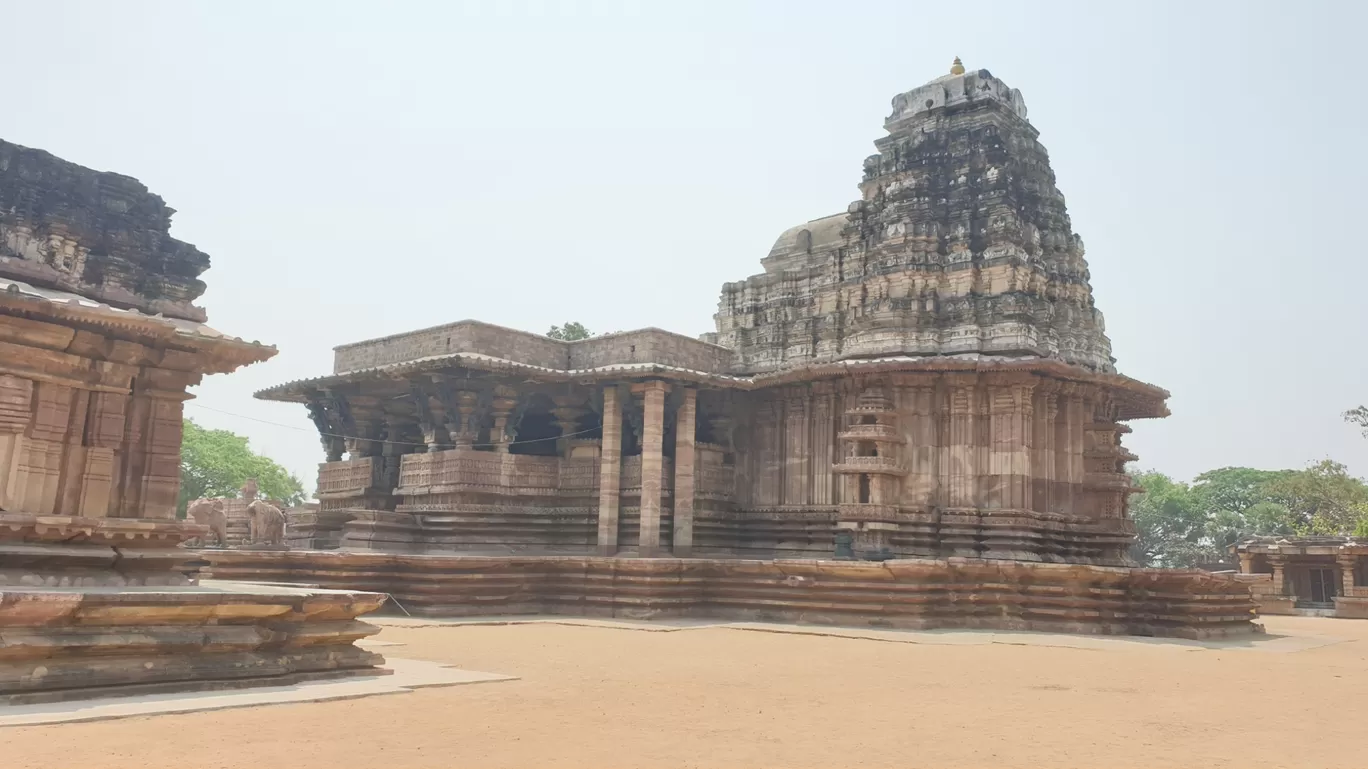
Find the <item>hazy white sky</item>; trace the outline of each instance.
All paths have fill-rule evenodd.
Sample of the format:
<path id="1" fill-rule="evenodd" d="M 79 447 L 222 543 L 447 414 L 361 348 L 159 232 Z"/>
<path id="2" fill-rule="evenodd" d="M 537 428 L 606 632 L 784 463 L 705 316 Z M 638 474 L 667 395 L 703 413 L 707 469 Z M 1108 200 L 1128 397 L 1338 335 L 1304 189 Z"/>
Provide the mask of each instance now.
<path id="1" fill-rule="evenodd" d="M 312 485 L 322 454 L 302 406 L 257 402 L 253 390 L 330 371 L 333 345 L 470 317 L 534 331 L 571 319 L 603 332 L 652 325 L 692 335 L 711 329 L 720 284 L 753 274 L 776 236 L 788 226 L 845 209 L 894 95 L 945 73 L 955 54 L 1021 89 L 1088 251 L 1094 287 L 1122 373 L 1171 389 L 1172 418 L 1137 423 L 1129 444 L 1144 465 L 1185 477 L 1219 466 L 1289 467 L 1330 456 L 1368 475 L 1368 442 L 1337 415 L 1368 399 L 1363 346 L 1368 259 L 1359 225 L 1368 214 L 1365 112 L 1358 58 L 1368 5 L 1360 2 L 772 2 L 260 2 L 0 0 L 5 59 L 0 136 L 88 166 L 136 176 L 177 210 L 172 233 L 212 255 L 204 304 L 214 327 L 282 349 L 274 361 L 207 380 L 186 412 L 204 424 L 241 432 Z"/>

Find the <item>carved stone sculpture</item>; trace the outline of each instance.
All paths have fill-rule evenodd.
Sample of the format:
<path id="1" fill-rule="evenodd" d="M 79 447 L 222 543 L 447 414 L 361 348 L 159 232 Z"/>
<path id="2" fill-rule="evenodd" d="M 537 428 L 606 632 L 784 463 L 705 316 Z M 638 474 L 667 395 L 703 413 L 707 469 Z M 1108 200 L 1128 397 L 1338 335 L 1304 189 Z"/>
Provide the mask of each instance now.
<path id="1" fill-rule="evenodd" d="M 278 507 L 260 499 L 255 499 L 247 507 L 250 523 L 250 542 L 254 545 L 284 546 L 284 515 Z"/>
<path id="2" fill-rule="evenodd" d="M 201 498 L 193 501 L 188 506 L 187 513 L 197 524 L 207 526 L 210 530 L 208 539 L 202 538 L 201 542 L 206 544 L 211 539 L 214 546 L 219 547 L 225 546 L 227 541 L 227 516 L 222 500 Z"/>

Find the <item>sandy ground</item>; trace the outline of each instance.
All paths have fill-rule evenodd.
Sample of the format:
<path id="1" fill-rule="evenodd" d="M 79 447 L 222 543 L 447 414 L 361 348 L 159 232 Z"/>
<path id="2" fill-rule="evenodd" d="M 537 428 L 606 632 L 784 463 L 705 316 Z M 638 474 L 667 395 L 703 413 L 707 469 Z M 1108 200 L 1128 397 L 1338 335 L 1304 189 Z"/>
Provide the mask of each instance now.
<path id="1" fill-rule="evenodd" d="M 1337 643 L 1292 652 L 1260 647 L 1216 650 L 1169 644 L 1103 643 L 1087 648 L 1051 647 L 1017 636 L 996 636 L 1010 643 L 968 645 L 913 643 L 714 628 L 665 632 L 549 624 L 385 629 L 379 639 L 404 644 L 381 649 L 388 656 L 442 661 L 470 669 L 518 675 L 522 680 L 433 689 L 351 701 L 275 706 L 64 725 L 0 729 L 0 767 L 134 768 L 263 767 L 537 767 L 1365 767 L 1368 761 L 1363 729 L 1368 710 L 1368 621 L 1266 617 L 1270 633 L 1343 639 Z"/>

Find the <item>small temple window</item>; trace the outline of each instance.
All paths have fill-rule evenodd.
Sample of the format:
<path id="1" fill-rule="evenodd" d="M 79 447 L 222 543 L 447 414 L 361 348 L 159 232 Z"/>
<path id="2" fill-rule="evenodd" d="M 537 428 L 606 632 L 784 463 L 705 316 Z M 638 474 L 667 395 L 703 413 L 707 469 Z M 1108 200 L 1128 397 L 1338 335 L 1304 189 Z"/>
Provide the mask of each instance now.
<path id="1" fill-rule="evenodd" d="M 861 503 L 869 503 L 871 498 L 871 487 L 870 476 L 867 474 L 860 474 L 858 477 L 858 501 Z"/>

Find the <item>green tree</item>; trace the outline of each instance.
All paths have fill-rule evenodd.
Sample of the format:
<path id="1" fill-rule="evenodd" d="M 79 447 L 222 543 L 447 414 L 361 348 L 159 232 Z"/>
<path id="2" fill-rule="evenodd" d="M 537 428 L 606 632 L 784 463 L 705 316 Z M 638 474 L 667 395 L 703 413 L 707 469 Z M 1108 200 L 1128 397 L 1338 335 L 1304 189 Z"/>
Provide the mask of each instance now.
<path id="1" fill-rule="evenodd" d="M 1216 553 L 1206 540 L 1206 519 L 1190 486 L 1158 472 L 1143 471 L 1133 474 L 1132 479 L 1143 491 L 1132 497 L 1130 505 L 1131 515 L 1137 529 L 1137 539 L 1132 548 L 1132 556 L 1143 565 L 1169 567 L 1187 567 L 1211 560 Z"/>
<path id="2" fill-rule="evenodd" d="M 1298 531 L 1325 534 L 1348 534 L 1354 531 L 1368 510 L 1368 487 L 1361 479 L 1351 476 L 1343 464 L 1327 459 L 1312 465 L 1305 470 L 1285 473 L 1267 483 L 1263 489 L 1268 500 L 1281 505 L 1289 511 Z"/>
<path id="3" fill-rule="evenodd" d="M 247 478 L 257 478 L 260 495 L 294 505 L 300 504 L 306 499 L 301 481 L 274 461 L 251 450 L 247 438 L 225 430 L 210 430 L 202 427 L 187 417 L 184 422 L 181 458 L 181 485 L 178 514 L 183 517 L 190 500 L 206 497 L 236 497 Z"/>
<path id="4" fill-rule="evenodd" d="M 554 324 L 546 334 L 550 338 L 567 341 L 573 341 L 587 339 L 593 336 L 593 333 L 587 329 L 584 325 L 578 322 L 567 322 L 562 326 Z"/>
<path id="5" fill-rule="evenodd" d="M 1359 406 L 1343 413 L 1342 416 L 1345 421 L 1358 425 L 1362 429 L 1365 436 L 1368 437 L 1368 407 L 1363 406 Z"/>
<path id="6" fill-rule="evenodd" d="M 1268 484 L 1295 471 L 1266 471 L 1243 467 L 1228 467 L 1201 473 L 1191 487 L 1195 504 L 1206 520 L 1206 535 L 1215 553 L 1226 553 L 1232 545 L 1253 536 L 1285 534 L 1295 534 L 1296 524 L 1289 510 L 1284 506 L 1270 500 L 1265 489 Z"/>

